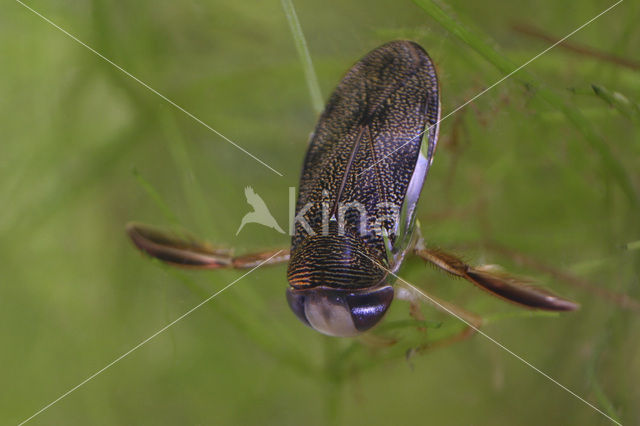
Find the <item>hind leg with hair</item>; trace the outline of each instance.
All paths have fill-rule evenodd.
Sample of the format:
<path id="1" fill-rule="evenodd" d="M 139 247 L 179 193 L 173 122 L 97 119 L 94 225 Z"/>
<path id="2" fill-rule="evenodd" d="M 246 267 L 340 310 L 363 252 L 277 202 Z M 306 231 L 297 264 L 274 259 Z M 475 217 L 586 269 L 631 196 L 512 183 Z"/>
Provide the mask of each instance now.
<path id="1" fill-rule="evenodd" d="M 289 260 L 289 249 L 273 250 L 239 256 L 234 256 L 231 251 L 214 248 L 207 244 L 189 236 L 180 235 L 143 224 L 132 223 L 127 225 L 127 233 L 134 244 L 142 251 L 157 259 L 174 266 L 196 269 L 247 269 L 255 267 L 261 264 L 272 265 L 284 263 Z"/>
<path id="2" fill-rule="evenodd" d="M 413 253 L 442 270 L 454 276 L 463 278 L 484 290 L 494 295 L 527 308 L 554 311 L 570 311 L 579 308 L 578 304 L 557 295 L 546 289 L 532 285 L 525 279 L 505 273 L 497 267 L 489 265 L 479 266 L 470 266 L 458 257 L 439 249 L 426 248 L 423 239 L 420 235 L 414 244 Z"/>

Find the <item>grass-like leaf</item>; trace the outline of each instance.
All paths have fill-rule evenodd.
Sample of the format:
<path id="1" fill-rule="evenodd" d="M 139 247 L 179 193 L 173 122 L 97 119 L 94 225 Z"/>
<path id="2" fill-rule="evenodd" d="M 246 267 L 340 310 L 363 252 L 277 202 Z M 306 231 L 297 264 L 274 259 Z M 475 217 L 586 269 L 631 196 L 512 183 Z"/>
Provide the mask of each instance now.
<path id="1" fill-rule="evenodd" d="M 508 75 L 513 73 L 513 77 L 535 96 L 539 97 L 555 109 L 561 111 L 570 123 L 583 135 L 584 139 L 599 155 L 604 167 L 613 177 L 634 207 L 640 206 L 640 199 L 629 175 L 622 165 L 612 154 L 605 140 L 595 131 L 591 122 L 584 117 L 578 109 L 568 104 L 553 90 L 546 88 L 524 69 L 520 69 L 502 54 L 488 41 L 489 37 L 462 25 L 433 0 L 414 0 L 414 2 L 451 33 L 483 57 L 503 74 Z"/>
<path id="2" fill-rule="evenodd" d="M 640 123 L 640 106 L 638 103 L 631 100 L 619 92 L 613 92 L 600 85 L 593 84 L 592 89 L 597 96 L 623 115 L 628 118 L 635 121 L 636 123 Z"/>
<path id="3" fill-rule="evenodd" d="M 321 113 L 324 108 L 324 103 L 316 73 L 313 65 L 305 37 L 299 22 L 292 0 L 282 0 L 282 4 L 294 41 L 299 58 L 303 68 L 313 108 L 316 113 Z"/>

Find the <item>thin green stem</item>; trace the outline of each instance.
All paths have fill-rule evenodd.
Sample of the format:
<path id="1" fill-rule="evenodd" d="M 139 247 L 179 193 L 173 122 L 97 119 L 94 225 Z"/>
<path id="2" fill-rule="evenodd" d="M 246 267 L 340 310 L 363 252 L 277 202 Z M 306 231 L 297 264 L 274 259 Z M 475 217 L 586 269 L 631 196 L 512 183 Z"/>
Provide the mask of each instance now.
<path id="1" fill-rule="evenodd" d="M 311 99 L 313 109 L 317 114 L 321 113 L 324 107 L 324 103 L 316 74 L 313 65 L 304 34 L 293 5 L 292 0 L 282 0 L 282 4 L 294 41 L 298 55 L 303 67 L 306 81 Z"/>
<path id="2" fill-rule="evenodd" d="M 281 364 L 290 368 L 303 375 L 315 375 L 318 370 L 299 349 L 284 345 L 282 340 L 275 337 L 270 324 L 265 323 L 248 313 L 243 303 L 239 303 L 233 295 L 227 295 L 223 303 L 209 304 L 210 308 L 218 312 L 258 347 L 275 359 Z M 198 285 L 183 273 L 165 265 L 166 271 L 179 280 L 191 291 L 198 296 L 204 298 L 210 296 L 209 292 Z"/>
<path id="3" fill-rule="evenodd" d="M 488 36 L 473 31 L 462 25 L 433 0 L 415 0 L 413 1 L 446 29 L 484 58 L 508 78 L 513 74 L 515 79 L 534 95 L 538 97 L 554 108 L 562 112 L 565 116 L 583 136 L 586 141 L 598 154 L 604 166 L 612 175 L 633 206 L 638 207 L 640 203 L 637 192 L 633 185 L 632 180 L 620 162 L 612 154 L 607 143 L 594 129 L 590 121 L 586 119 L 578 109 L 567 105 L 562 98 L 556 92 L 545 88 L 529 73 L 517 66 L 504 56 L 494 47 Z M 528 61 L 533 62 L 539 55 Z"/>
<path id="4" fill-rule="evenodd" d="M 324 339 L 324 358 L 325 362 L 324 383 L 325 408 L 326 420 L 326 425 L 335 425 L 340 424 L 340 412 L 343 388 L 345 377 L 342 373 L 342 366 L 341 361 L 338 356 L 339 352 L 338 343 L 337 339 L 328 337 Z"/>
<path id="5" fill-rule="evenodd" d="M 183 191 L 189 204 L 190 210 L 195 214 L 198 227 L 210 235 L 212 223 L 211 216 L 202 188 L 198 179 L 195 175 L 193 167 L 187 149 L 187 144 L 183 134 L 173 114 L 160 107 L 158 109 L 159 121 L 164 128 L 165 133 L 168 138 L 168 147 L 173 158 L 176 164 L 176 173 L 180 175 Z"/>
<path id="6" fill-rule="evenodd" d="M 176 216 L 171 210 L 169 206 L 165 203 L 158 191 L 138 172 L 138 170 L 134 168 L 132 172 L 135 178 L 138 183 L 158 207 L 165 218 L 174 226 L 179 226 L 179 221 Z"/>

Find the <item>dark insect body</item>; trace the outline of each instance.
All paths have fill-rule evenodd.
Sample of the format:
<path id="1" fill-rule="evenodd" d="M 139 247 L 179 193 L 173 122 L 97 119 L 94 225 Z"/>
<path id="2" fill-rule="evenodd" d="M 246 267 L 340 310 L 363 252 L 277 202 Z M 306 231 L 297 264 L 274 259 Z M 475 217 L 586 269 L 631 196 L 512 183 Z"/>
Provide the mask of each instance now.
<path id="1" fill-rule="evenodd" d="M 370 329 L 381 320 L 395 296 L 415 303 L 419 297 L 407 288 L 396 292 L 395 275 L 407 255 L 416 255 L 451 274 L 463 278 L 496 295 L 529 308 L 563 311 L 576 309 L 578 305 L 541 288 L 528 285 L 522 280 L 485 267 L 471 267 L 452 255 L 426 247 L 416 225 L 416 206 L 436 148 L 440 115 L 439 87 L 435 67 L 426 52 L 418 44 L 408 41 L 393 41 L 373 50 L 351 68 L 332 94 L 312 136 L 302 168 L 291 249 L 234 257 L 226 251 L 217 251 L 196 241 L 175 237 L 144 225 L 132 224 L 128 226 L 129 235 L 138 247 L 153 256 L 174 265 L 213 269 L 222 267 L 251 268 L 267 260 L 271 264 L 289 261 L 287 299 L 292 310 L 302 322 L 322 333 L 335 336 L 355 336 Z M 477 324 L 472 315 L 456 310 L 462 316 Z"/>

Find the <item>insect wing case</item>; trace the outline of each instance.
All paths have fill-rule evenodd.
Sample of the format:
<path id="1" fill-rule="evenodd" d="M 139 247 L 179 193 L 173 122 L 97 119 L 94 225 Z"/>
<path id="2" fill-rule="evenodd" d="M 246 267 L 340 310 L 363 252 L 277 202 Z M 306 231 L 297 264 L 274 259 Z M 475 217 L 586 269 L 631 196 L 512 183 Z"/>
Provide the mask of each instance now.
<path id="1" fill-rule="evenodd" d="M 364 207 L 366 214 L 366 227 L 363 238 L 377 259 L 386 259 L 391 268 L 399 263 L 412 232 L 415 207 L 436 146 L 440 110 L 438 84 L 435 67 L 425 51 L 418 44 L 408 41 L 393 41 L 370 52 L 350 69 L 332 94 L 314 132 L 303 165 L 296 214 L 307 207 L 304 217 L 315 233 L 322 233 L 322 203 L 334 218 L 339 218 L 339 209 L 355 202 Z M 359 234 L 361 213 L 355 208 L 348 208 L 345 214 L 345 228 L 355 234 Z M 293 253 L 309 235 L 297 221 L 295 233 L 291 240 Z"/>

